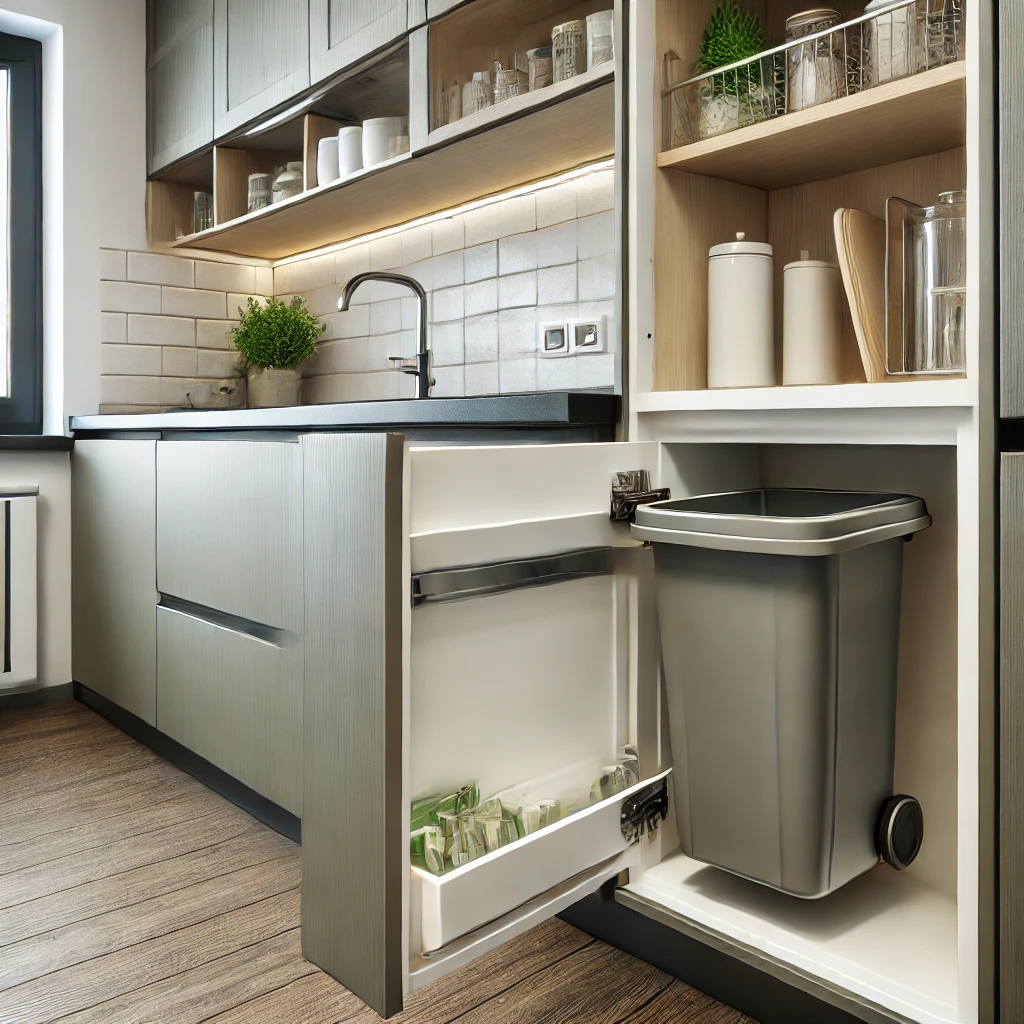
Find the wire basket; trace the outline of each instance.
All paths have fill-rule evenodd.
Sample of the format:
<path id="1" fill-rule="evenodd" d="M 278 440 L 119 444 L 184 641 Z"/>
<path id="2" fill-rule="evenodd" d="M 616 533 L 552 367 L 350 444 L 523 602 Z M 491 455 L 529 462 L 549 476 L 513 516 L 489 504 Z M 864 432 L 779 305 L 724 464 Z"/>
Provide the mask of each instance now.
<path id="1" fill-rule="evenodd" d="M 666 150 L 715 137 L 737 129 L 869 89 L 877 85 L 957 61 L 963 56 L 963 31 L 962 0 L 901 0 L 847 22 L 809 32 L 779 46 L 734 64 L 683 80 L 683 62 L 672 52 L 663 61 L 663 143 Z"/>

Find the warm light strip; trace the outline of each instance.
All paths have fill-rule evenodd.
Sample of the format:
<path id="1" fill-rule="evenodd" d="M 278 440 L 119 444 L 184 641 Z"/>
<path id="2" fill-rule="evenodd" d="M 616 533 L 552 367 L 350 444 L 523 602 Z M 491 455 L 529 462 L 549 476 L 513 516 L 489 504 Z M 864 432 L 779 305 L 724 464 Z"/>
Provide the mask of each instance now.
<path id="1" fill-rule="evenodd" d="M 614 167 L 614 159 L 610 158 L 500 193 L 427 215 L 423 217 L 317 249 L 281 259 L 272 263 L 274 268 L 345 250 L 350 247 L 373 241 L 424 225 L 447 219 L 509 199 L 533 193 Z"/>

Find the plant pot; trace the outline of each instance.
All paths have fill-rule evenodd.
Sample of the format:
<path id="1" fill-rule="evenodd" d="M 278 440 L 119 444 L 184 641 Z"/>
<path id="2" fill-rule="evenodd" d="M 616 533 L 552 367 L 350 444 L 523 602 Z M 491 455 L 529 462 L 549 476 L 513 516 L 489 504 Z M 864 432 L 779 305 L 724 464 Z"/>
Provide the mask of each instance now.
<path id="1" fill-rule="evenodd" d="M 250 369 L 248 373 L 248 404 L 250 408 L 290 407 L 300 405 L 299 396 L 301 377 L 299 370 L 295 369 L 284 370 L 280 369 Z"/>

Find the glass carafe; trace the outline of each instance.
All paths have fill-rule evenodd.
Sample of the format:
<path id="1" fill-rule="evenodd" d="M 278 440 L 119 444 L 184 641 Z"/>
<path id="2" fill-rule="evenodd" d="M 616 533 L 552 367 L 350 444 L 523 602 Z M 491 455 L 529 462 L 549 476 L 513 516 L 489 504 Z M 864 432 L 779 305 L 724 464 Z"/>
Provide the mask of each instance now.
<path id="1" fill-rule="evenodd" d="M 966 272 L 966 195 L 962 190 L 940 193 L 935 206 L 922 207 L 894 197 L 887 200 L 887 345 L 890 373 L 932 374 L 962 374 L 964 367 Z"/>

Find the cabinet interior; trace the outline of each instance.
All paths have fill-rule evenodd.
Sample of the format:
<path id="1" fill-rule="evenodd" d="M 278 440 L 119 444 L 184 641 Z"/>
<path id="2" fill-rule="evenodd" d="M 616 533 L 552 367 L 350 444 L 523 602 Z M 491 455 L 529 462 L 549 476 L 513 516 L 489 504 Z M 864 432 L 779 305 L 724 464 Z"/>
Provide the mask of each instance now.
<path id="1" fill-rule="evenodd" d="M 733 239 L 737 231 L 745 231 L 749 240 L 769 242 L 774 247 L 777 380 L 781 380 L 783 267 L 807 249 L 812 259 L 837 261 L 832 214 L 841 205 L 860 209 L 884 218 L 885 199 L 894 194 L 917 204 L 933 204 L 940 191 L 966 188 L 966 156 L 962 145 L 932 153 L 926 139 L 920 154 L 905 160 L 905 147 L 896 147 L 888 158 L 883 147 L 873 152 L 874 166 L 864 168 L 861 154 L 848 172 L 775 189 L 758 188 L 721 177 L 699 175 L 667 165 L 655 170 L 653 233 L 654 265 L 654 335 L 651 347 L 650 390 L 683 392 L 707 387 L 707 263 L 710 246 Z M 678 0 L 656 0 L 655 53 L 657 64 L 671 50 L 688 66 L 696 62 L 703 32 L 715 4 L 709 0 L 693 3 Z M 755 4 L 772 46 L 785 42 L 785 18 L 807 6 L 798 2 Z M 865 377 L 845 294 L 842 367 L 844 384 L 863 382 Z M 737 145 L 761 124 L 720 136 L 718 162 L 726 169 L 730 142 Z M 814 125 L 820 149 L 828 149 L 830 133 L 841 131 L 841 122 L 831 126 L 827 118 Z M 845 2 L 835 5 L 846 18 L 863 13 L 861 4 Z M 660 79 L 656 84 L 656 108 L 660 125 L 661 98 Z M 962 96 L 963 84 L 959 79 L 944 85 Z M 769 123 L 783 130 L 788 114 Z M 824 114 L 842 99 L 813 109 Z M 655 133 L 655 147 L 661 149 L 660 132 Z M 936 137 L 948 140 L 949 132 Z"/>

